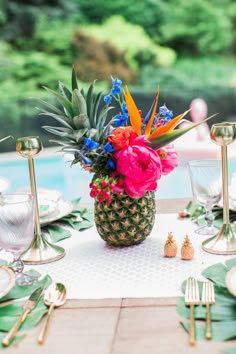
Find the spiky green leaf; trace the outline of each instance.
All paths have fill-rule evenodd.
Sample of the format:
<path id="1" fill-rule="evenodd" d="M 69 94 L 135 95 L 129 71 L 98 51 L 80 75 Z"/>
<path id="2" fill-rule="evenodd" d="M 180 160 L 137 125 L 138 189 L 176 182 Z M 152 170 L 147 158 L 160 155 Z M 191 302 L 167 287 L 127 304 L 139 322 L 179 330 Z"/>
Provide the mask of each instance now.
<path id="1" fill-rule="evenodd" d="M 43 110 L 39 115 L 45 115 L 50 116 L 59 122 L 66 127 L 73 129 L 72 128 L 70 124 L 69 125 L 70 119 L 66 118 L 68 117 L 63 116 L 48 112 Z"/>
<path id="2" fill-rule="evenodd" d="M 88 128 L 83 128 L 85 129 L 74 130 L 73 132 L 73 136 L 77 142 L 78 141 L 85 135 L 85 134 L 88 130 Z"/>
<path id="3" fill-rule="evenodd" d="M 91 83 L 88 89 L 86 97 L 87 111 L 88 117 L 90 117 L 90 120 L 93 116 L 93 112 L 94 100 L 94 91 L 95 81 L 92 83 Z"/>
<path id="4" fill-rule="evenodd" d="M 42 87 L 49 92 L 54 96 L 63 107 L 65 111 L 65 112 L 68 116 L 72 118 L 74 114 L 73 113 L 72 105 L 70 101 L 62 96 L 63 95 L 58 94 L 57 92 L 50 89 L 44 86 Z"/>
<path id="5" fill-rule="evenodd" d="M 74 143 L 73 142 L 73 140 L 68 138 L 64 138 L 60 140 L 54 139 L 50 139 L 49 141 L 53 143 L 55 143 L 62 146 L 67 146 Z M 77 143 L 75 142 L 74 142 L 75 145 Z"/>
<path id="6" fill-rule="evenodd" d="M 107 107 L 104 107 L 102 111 L 100 113 L 98 119 L 97 127 L 99 134 L 99 135 L 103 135 L 102 134 L 104 130 L 105 125 L 107 118 L 107 113 L 114 107 L 105 106 Z"/>
<path id="7" fill-rule="evenodd" d="M 88 116 L 83 114 L 84 113 L 82 113 L 78 115 L 73 118 L 73 122 L 75 126 L 77 129 L 88 128 L 90 127 L 90 122 L 89 124 Z"/>
<path id="8" fill-rule="evenodd" d="M 87 116 L 87 108 L 86 101 L 84 97 L 78 89 L 74 89 L 72 93 L 72 107 L 74 115 L 78 115 L 82 114 L 85 116 Z"/>
<path id="9" fill-rule="evenodd" d="M 71 91 L 61 82 L 59 81 L 58 87 L 59 85 L 59 90 L 64 98 L 69 99 L 67 100 L 71 101 L 72 95 Z"/>
<path id="10" fill-rule="evenodd" d="M 96 96 L 94 100 L 93 111 L 92 113 L 94 118 L 93 121 L 93 125 L 91 126 L 95 128 L 97 126 L 99 117 L 97 116 L 99 116 L 98 111 L 99 113 L 99 107 L 102 96 L 102 92 L 99 92 Z"/>
<path id="11" fill-rule="evenodd" d="M 88 134 L 87 134 L 89 138 L 92 138 L 97 141 L 96 137 L 98 133 L 98 130 L 93 128 L 89 130 Z"/>
<path id="12" fill-rule="evenodd" d="M 72 136 L 73 132 L 73 129 L 69 129 L 61 127 L 55 127 L 47 126 L 43 126 L 43 130 L 44 129 L 49 132 L 55 135 L 63 137 Z"/>
<path id="13" fill-rule="evenodd" d="M 78 87 L 78 86 L 76 73 L 73 65 L 72 72 L 71 83 L 72 87 L 72 91 L 79 88 Z"/>
<path id="14" fill-rule="evenodd" d="M 36 99 L 45 106 L 47 107 L 54 112 L 59 115 L 63 115 L 64 117 L 65 113 L 64 115 L 64 111 L 61 110 L 55 106 L 52 105 L 41 99 Z M 42 109 L 37 108 L 40 110 Z"/>

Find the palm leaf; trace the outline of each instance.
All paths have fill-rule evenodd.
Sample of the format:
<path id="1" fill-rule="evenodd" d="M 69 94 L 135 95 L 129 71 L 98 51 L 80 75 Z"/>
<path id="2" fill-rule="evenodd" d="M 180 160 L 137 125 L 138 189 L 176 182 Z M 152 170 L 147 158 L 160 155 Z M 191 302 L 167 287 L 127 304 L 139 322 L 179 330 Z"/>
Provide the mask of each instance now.
<path id="1" fill-rule="evenodd" d="M 126 91 L 124 92 L 124 96 L 129 114 L 130 120 L 130 122 L 136 133 L 140 136 L 142 133 L 142 123 L 139 111 L 128 89 L 128 87 L 126 87 Z"/>

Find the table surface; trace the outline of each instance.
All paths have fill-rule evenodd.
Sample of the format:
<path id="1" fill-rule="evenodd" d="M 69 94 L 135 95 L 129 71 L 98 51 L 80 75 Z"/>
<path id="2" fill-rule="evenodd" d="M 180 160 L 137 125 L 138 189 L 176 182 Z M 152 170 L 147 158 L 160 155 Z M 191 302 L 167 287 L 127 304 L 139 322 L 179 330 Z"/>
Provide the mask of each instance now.
<path id="1" fill-rule="evenodd" d="M 196 354 L 208 352 L 212 354 L 221 352 L 220 350 L 236 346 L 236 341 L 224 342 L 197 342 L 193 348 L 188 345 L 188 335 L 180 324 L 181 319 L 176 310 L 177 298 L 124 298 L 120 299 L 80 300 L 68 300 L 65 305 L 54 310 L 49 327 L 45 343 L 42 345 L 36 344 L 43 320 L 32 330 L 27 332 L 25 337 L 21 342 L 10 348 L 6 349 L 6 353 L 15 353 L 16 349 L 19 354 L 31 353 L 38 354 L 44 353 L 71 354 L 147 354 L 198 353 Z M 182 210 L 188 202 L 182 198 L 177 200 L 159 200 L 157 204 L 157 212 L 170 213 Z M 50 275 L 50 263 L 47 271 Z"/>

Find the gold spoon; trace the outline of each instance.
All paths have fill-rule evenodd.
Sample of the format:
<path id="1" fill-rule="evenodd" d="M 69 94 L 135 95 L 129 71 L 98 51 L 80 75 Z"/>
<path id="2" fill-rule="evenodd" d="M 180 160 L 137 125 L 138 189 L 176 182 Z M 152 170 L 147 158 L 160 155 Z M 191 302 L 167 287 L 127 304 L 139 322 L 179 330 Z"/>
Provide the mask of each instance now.
<path id="1" fill-rule="evenodd" d="M 44 302 L 49 308 L 46 319 L 43 325 L 42 329 L 38 338 L 38 343 L 43 345 L 45 338 L 49 322 L 50 316 L 54 308 L 60 306 L 64 304 L 66 300 L 66 290 L 65 286 L 61 283 L 54 283 L 56 284 L 51 284 L 45 292 L 44 298 Z"/>

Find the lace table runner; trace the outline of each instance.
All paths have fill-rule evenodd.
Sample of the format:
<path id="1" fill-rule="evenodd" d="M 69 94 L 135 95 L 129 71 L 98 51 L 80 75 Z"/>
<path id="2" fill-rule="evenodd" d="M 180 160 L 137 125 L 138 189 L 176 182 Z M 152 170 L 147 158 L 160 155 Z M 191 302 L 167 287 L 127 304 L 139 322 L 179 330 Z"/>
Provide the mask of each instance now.
<path id="1" fill-rule="evenodd" d="M 201 280 L 201 271 L 213 264 L 224 261 L 234 256 L 226 256 L 210 254 L 201 249 L 201 244 L 205 237 L 193 233 L 196 226 L 190 219 L 178 219 L 177 214 L 157 214 L 155 225 L 151 234 L 144 242 L 139 245 L 123 248 L 111 248 L 101 239 L 94 227 L 81 232 L 73 231 L 73 236 L 58 243 L 66 249 L 66 256 L 60 260 L 42 265 L 28 265 L 27 268 L 34 268 L 42 274 L 48 274 L 56 281 L 64 283 L 67 288 L 69 299 L 88 299 L 111 298 L 140 297 L 172 297 L 182 295 L 180 287 L 182 282 L 189 276 L 194 276 Z M 174 258 L 165 258 L 163 251 L 168 232 L 172 232 L 178 246 L 178 255 Z M 190 261 L 180 260 L 180 248 L 187 233 L 195 249 L 194 258 Z"/>

